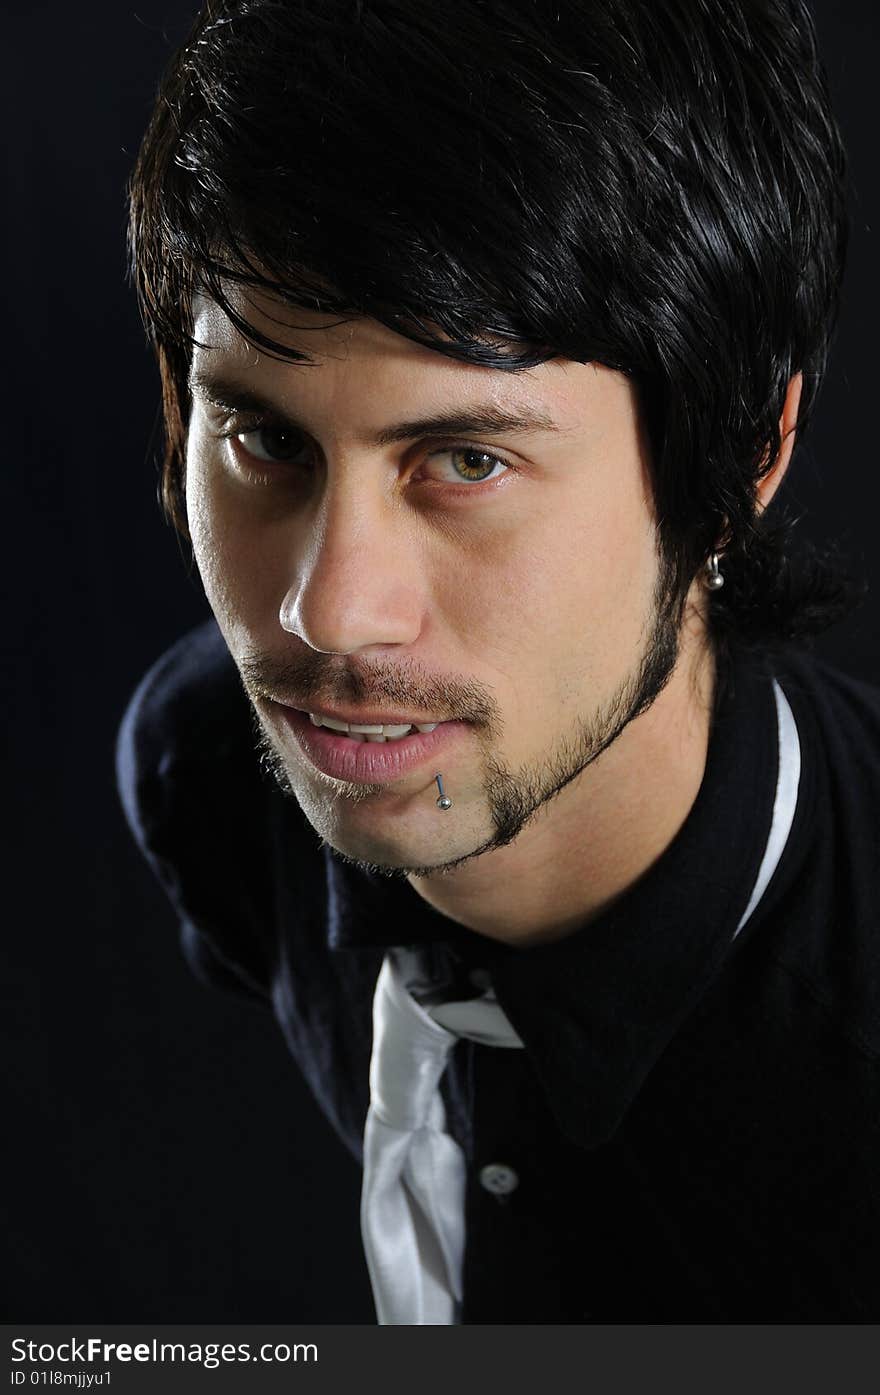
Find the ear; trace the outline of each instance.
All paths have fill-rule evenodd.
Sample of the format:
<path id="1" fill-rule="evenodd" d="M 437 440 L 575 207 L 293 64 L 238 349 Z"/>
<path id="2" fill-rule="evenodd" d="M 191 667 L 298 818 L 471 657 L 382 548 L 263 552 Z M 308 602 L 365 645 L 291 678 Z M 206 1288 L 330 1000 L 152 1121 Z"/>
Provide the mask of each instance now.
<path id="1" fill-rule="evenodd" d="M 790 461 L 795 442 L 795 433 L 802 388 L 802 373 L 798 372 L 791 379 L 787 388 L 780 425 L 781 448 L 771 469 L 758 483 L 756 491 L 756 508 L 758 515 L 768 506 L 782 481 Z"/>

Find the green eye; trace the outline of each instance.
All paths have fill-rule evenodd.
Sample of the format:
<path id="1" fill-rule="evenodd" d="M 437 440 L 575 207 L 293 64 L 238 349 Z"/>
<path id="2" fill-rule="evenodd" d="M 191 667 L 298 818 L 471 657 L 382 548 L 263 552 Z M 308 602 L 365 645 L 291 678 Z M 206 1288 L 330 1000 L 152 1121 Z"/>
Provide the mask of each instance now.
<path id="1" fill-rule="evenodd" d="M 480 484 L 493 477 L 493 473 L 500 465 L 502 473 L 509 472 L 510 468 L 501 458 L 472 446 L 449 447 L 434 454 L 433 461 L 447 459 L 452 467 L 452 475 L 447 477 L 447 482 Z"/>

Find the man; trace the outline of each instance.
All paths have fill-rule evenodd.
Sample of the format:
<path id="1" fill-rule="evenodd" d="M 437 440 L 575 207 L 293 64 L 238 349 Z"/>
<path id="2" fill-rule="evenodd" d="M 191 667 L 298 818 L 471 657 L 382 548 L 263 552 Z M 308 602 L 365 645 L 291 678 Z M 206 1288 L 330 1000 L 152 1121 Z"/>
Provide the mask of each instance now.
<path id="1" fill-rule="evenodd" d="M 120 787 L 133 831 L 180 913 L 187 958 L 208 979 L 266 1000 L 324 1109 L 364 1164 L 363 1237 L 380 1322 L 866 1322 L 879 1313 L 877 948 L 880 696 L 791 646 L 840 611 L 841 583 L 821 567 L 798 568 L 774 499 L 811 414 L 835 319 L 845 244 L 843 157 L 806 7 L 795 0 L 592 0 L 588 3 L 224 3 L 208 4 L 166 76 L 132 182 L 132 252 L 138 290 L 162 371 L 167 432 L 164 503 L 191 546 L 216 622 L 185 637 L 143 679 L 119 736 Z"/>

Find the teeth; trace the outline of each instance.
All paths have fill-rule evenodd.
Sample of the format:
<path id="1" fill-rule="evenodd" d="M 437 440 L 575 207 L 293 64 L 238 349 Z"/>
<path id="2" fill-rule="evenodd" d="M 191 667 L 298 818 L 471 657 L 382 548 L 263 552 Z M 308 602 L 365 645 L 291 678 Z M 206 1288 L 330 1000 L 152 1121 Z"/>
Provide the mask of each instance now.
<path id="1" fill-rule="evenodd" d="M 317 723 L 318 725 L 322 725 L 334 730 L 346 733 L 349 731 L 349 724 L 331 717 L 319 717 Z"/>
<path id="2" fill-rule="evenodd" d="M 350 724 L 335 718 L 319 716 L 309 712 L 309 718 L 312 724 L 319 727 L 323 726 L 347 735 L 353 740 L 380 742 L 400 739 L 413 731 L 413 724 Z M 416 724 L 417 730 L 425 733 L 433 731 L 439 723 Z"/>

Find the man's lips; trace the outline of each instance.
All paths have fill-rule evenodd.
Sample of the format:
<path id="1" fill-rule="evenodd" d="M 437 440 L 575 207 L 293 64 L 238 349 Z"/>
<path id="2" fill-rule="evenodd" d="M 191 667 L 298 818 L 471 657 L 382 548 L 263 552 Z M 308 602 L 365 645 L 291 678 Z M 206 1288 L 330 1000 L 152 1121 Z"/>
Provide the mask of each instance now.
<path id="1" fill-rule="evenodd" d="M 457 720 L 439 723 L 432 732 L 415 732 L 395 740 L 382 743 L 356 740 L 346 734 L 313 725 L 307 713 L 273 702 L 272 710 L 294 737 L 301 749 L 316 768 L 335 778 L 357 783 L 387 783 L 400 778 L 424 764 L 434 764 L 450 752 L 454 744 L 469 729 L 470 723 Z M 433 769 L 427 778 L 433 779 Z"/>

